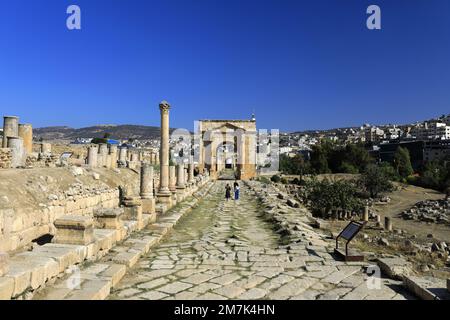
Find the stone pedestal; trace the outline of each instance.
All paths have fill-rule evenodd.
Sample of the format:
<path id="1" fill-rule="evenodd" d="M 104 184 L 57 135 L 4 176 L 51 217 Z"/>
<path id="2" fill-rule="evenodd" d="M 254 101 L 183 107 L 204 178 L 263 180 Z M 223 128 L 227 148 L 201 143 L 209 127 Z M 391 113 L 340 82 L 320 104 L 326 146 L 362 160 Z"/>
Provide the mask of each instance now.
<path id="1" fill-rule="evenodd" d="M 7 253 L 1 252 L 0 253 L 0 277 L 7 273 L 9 269 L 9 257 Z"/>
<path id="2" fill-rule="evenodd" d="M 97 228 L 106 229 L 121 229 L 123 225 L 123 220 L 122 222 L 121 217 L 124 213 L 124 208 L 102 208 L 94 211 L 94 216 L 96 220 L 95 224 Z"/>
<path id="3" fill-rule="evenodd" d="M 17 137 L 19 136 L 18 127 L 19 118 L 15 116 L 4 116 L 3 131 L 2 147 L 5 148 L 9 147 L 8 146 L 8 137 Z"/>
<path id="4" fill-rule="evenodd" d="M 18 136 L 22 138 L 23 139 L 24 149 L 27 155 L 32 153 L 33 139 L 33 134 L 32 125 L 30 124 L 19 124 L 18 129 Z"/>
<path id="5" fill-rule="evenodd" d="M 124 215 L 125 219 L 127 219 L 137 221 L 139 230 L 143 228 L 143 218 L 142 214 L 143 214 L 142 202 L 140 198 L 141 197 L 130 196 L 129 197 L 125 197 L 124 202 Z"/>
<path id="6" fill-rule="evenodd" d="M 11 150 L 11 167 L 14 168 L 25 166 L 26 157 L 22 138 L 16 137 L 8 137 L 8 143 L 7 141 L 8 146 Z"/>
<path id="7" fill-rule="evenodd" d="M 96 145 L 94 146 L 90 146 L 88 149 L 87 161 L 87 165 L 92 168 L 96 168 L 98 164 L 98 156 L 97 158 L 98 152 L 98 146 Z"/>
<path id="8" fill-rule="evenodd" d="M 88 245 L 94 241 L 94 222 L 91 217 L 74 215 L 67 215 L 62 217 L 55 220 L 54 224 L 56 228 L 56 234 L 53 240 L 54 243 L 65 244 L 84 245 Z"/>

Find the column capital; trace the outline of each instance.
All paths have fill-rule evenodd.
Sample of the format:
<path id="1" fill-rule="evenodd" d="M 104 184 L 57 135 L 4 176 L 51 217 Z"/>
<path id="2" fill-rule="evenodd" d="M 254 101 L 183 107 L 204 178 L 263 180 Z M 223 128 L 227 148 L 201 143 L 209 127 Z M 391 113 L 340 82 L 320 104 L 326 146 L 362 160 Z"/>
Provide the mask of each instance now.
<path id="1" fill-rule="evenodd" d="M 169 103 L 165 100 L 164 100 L 160 102 L 159 107 L 160 111 L 163 112 L 168 112 L 171 107 Z"/>

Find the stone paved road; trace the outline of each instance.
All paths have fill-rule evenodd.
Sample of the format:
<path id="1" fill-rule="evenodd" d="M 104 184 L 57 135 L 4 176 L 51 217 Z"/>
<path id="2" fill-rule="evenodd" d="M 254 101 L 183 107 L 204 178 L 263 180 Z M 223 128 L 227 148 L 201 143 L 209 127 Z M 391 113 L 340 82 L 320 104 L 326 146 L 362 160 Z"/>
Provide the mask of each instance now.
<path id="1" fill-rule="evenodd" d="M 274 299 L 402 299 L 409 298 L 402 290 L 399 282 L 383 278 L 380 289 L 368 289 L 363 264 L 348 264 L 336 261 L 329 253 L 332 243 L 319 240 L 312 251 L 305 245 L 292 246 L 280 245 L 280 238 L 271 228 L 271 224 L 264 221 L 260 215 L 262 210 L 255 197 L 247 187 L 241 186 L 241 200 L 227 202 L 224 198 L 224 181 L 217 181 L 209 194 L 201 201 L 199 206 L 181 220 L 166 240 L 156 247 L 135 266 L 131 269 L 108 299 Z"/>

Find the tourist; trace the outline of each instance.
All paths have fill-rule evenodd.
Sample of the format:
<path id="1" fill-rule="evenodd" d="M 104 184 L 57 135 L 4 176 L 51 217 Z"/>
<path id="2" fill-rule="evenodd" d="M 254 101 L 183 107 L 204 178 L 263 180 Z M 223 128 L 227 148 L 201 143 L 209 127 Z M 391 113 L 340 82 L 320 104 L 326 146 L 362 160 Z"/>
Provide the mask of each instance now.
<path id="1" fill-rule="evenodd" d="M 231 188 L 229 184 L 227 184 L 225 189 L 226 193 L 225 195 L 227 202 L 231 197 Z"/>
<path id="2" fill-rule="evenodd" d="M 237 181 L 235 181 L 234 184 L 234 200 L 239 200 L 239 192 L 240 190 L 239 185 Z"/>

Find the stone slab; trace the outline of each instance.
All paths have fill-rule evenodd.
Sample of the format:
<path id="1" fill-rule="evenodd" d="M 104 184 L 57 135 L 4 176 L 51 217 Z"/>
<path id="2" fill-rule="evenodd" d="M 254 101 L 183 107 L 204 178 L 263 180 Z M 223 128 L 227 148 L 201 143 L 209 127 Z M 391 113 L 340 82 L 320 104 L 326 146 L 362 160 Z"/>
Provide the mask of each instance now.
<path id="1" fill-rule="evenodd" d="M 404 279 L 404 286 L 409 290 L 415 295 L 421 299 L 426 300 L 446 300 L 450 299 L 450 294 L 446 287 L 445 280 L 432 277 L 427 277 L 405 276 Z"/>
<path id="2" fill-rule="evenodd" d="M 396 258 L 379 258 L 377 261 L 378 264 L 383 273 L 385 273 L 389 278 L 395 279 L 402 280 L 404 276 L 408 276 L 412 272 L 412 268 L 411 263 L 402 258 L 398 257 Z"/>

